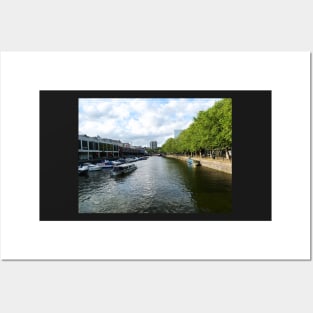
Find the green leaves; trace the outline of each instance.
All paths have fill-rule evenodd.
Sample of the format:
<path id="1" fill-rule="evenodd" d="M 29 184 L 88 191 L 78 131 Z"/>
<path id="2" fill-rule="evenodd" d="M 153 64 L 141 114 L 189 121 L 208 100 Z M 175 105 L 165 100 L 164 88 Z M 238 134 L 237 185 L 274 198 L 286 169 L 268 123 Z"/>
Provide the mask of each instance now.
<path id="1" fill-rule="evenodd" d="M 169 153 L 194 153 L 203 149 L 221 149 L 232 146 L 232 99 L 226 98 L 215 103 L 214 106 L 205 111 L 199 111 L 197 117 L 194 118 L 194 122 L 176 138 L 169 138 L 162 147 L 162 152 Z"/>

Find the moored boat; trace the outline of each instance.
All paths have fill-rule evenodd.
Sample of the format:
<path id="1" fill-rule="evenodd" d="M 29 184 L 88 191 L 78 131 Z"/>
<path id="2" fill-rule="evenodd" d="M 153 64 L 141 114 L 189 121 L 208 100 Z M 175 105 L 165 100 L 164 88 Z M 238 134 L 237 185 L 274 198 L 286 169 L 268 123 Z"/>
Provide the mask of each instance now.
<path id="1" fill-rule="evenodd" d="M 114 165 L 112 172 L 111 170 L 111 175 L 114 176 L 125 174 L 129 173 L 137 169 L 137 166 L 133 163 L 126 163 L 128 164 L 123 164 L 115 166 Z"/>
<path id="2" fill-rule="evenodd" d="M 112 168 L 114 164 L 113 163 L 112 161 L 105 160 L 105 161 L 98 163 L 95 165 L 99 166 L 104 169 L 108 168 Z"/>
<path id="3" fill-rule="evenodd" d="M 84 163 L 83 166 L 88 166 L 89 173 L 91 171 L 97 171 L 102 170 L 102 167 L 97 165 L 95 165 L 91 163 Z"/>
<path id="4" fill-rule="evenodd" d="M 149 158 L 146 156 L 141 156 L 143 157 L 139 157 L 139 160 L 147 160 Z"/>
<path id="5" fill-rule="evenodd" d="M 89 171 L 89 168 L 86 164 L 86 166 L 80 165 L 82 166 L 78 166 L 78 174 L 81 176 L 87 176 Z"/>
<path id="6" fill-rule="evenodd" d="M 136 161 L 136 159 L 134 158 L 126 158 L 125 161 L 125 163 L 131 163 Z"/>
<path id="7" fill-rule="evenodd" d="M 187 160 L 187 165 L 194 167 L 200 166 L 200 164 L 201 166 L 200 161 L 189 158 Z"/>
<path id="8" fill-rule="evenodd" d="M 121 162 L 117 160 L 118 161 L 112 161 L 113 166 L 119 165 L 123 163 Z"/>

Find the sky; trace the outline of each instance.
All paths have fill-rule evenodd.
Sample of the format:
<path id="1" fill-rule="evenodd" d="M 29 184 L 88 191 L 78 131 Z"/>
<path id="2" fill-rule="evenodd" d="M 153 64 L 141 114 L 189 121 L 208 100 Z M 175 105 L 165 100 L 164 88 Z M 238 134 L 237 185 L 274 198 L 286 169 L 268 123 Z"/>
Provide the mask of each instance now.
<path id="1" fill-rule="evenodd" d="M 79 100 L 79 134 L 85 134 L 91 137 L 96 136 L 117 140 L 136 146 L 149 146 L 151 141 L 156 141 L 159 147 L 163 145 L 167 139 L 174 136 L 174 130 L 179 129 L 186 129 L 193 122 L 193 118 L 197 116 L 198 112 L 202 110 L 206 110 L 214 104 L 218 99 L 208 99 L 158 98 L 128 98 L 119 99 L 115 98 L 105 98 L 101 99 L 97 98 L 87 99 L 83 98 Z"/>

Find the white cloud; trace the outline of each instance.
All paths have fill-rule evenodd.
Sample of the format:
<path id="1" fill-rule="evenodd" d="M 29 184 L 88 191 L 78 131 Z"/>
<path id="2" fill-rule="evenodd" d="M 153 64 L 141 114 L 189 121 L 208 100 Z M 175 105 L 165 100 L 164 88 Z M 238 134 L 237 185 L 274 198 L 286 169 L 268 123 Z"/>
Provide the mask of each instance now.
<path id="1" fill-rule="evenodd" d="M 214 104 L 215 99 L 153 99 L 79 99 L 79 133 L 94 136 L 98 135 L 102 137 L 120 140 L 123 142 L 129 142 L 135 145 L 140 145 L 144 146 L 148 145 L 150 141 L 157 140 L 160 147 L 168 138 L 173 136 L 174 129 L 186 129 L 200 110 L 206 110 Z"/>

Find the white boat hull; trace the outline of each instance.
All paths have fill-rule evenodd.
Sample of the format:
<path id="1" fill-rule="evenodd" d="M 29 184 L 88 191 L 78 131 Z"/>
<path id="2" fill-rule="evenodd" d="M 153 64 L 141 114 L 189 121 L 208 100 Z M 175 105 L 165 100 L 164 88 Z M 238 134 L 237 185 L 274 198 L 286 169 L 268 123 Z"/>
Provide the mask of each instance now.
<path id="1" fill-rule="evenodd" d="M 88 166 L 82 166 L 78 167 L 78 174 L 82 176 L 83 175 L 88 175 L 89 170 Z"/>
<path id="2" fill-rule="evenodd" d="M 102 170 L 102 167 L 100 166 L 89 163 L 85 163 L 84 166 L 88 166 L 89 172 L 94 171 L 98 171 Z"/>

